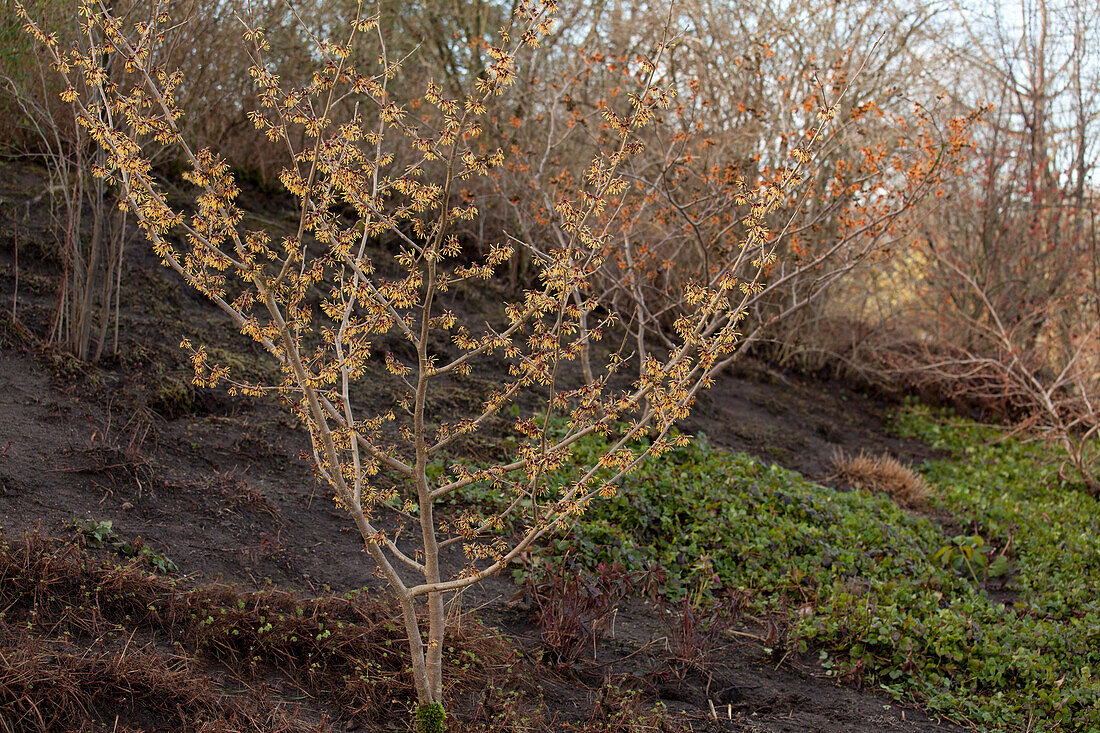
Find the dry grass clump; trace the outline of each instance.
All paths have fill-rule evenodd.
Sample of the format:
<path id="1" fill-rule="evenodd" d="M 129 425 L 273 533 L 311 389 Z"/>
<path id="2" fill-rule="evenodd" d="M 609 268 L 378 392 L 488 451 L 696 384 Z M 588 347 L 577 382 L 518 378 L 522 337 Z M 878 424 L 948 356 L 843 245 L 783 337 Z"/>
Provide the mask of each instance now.
<path id="1" fill-rule="evenodd" d="M 404 628 L 392 607 L 363 595 L 307 597 L 279 590 L 249 591 L 223 584 L 192 586 L 183 581 L 149 573 L 135 565 L 119 567 L 97 560 L 77 546 L 60 546 L 33 533 L 20 542 L 0 541 L 0 733 L 60 730 L 61 721 L 89 719 L 111 725 L 116 714 L 182 731 L 301 731 L 324 728 L 298 718 L 293 710 L 264 699 L 269 684 L 290 688 L 294 698 L 319 700 L 341 718 L 365 722 L 403 715 L 403 700 L 412 694 L 412 679 L 400 650 L 405 643 Z M 501 639 L 475 624 L 459 619 L 445 659 L 457 696 L 481 689 L 513 660 Z"/>
<path id="2" fill-rule="evenodd" d="M 309 597 L 274 589 L 250 591 L 226 584 L 191 585 L 179 579 L 149 573 L 137 565 L 119 566 L 98 560 L 79 546 L 58 544 L 33 533 L 13 542 L 0 535 L 0 733 L 30 733 L 170 730 L 185 733 L 330 733 L 335 720 L 371 724 L 405 718 L 413 681 L 401 652 L 405 629 L 391 606 L 362 595 Z M 600 690 L 588 717 L 559 718 L 514 668 L 516 659 L 501 639 L 477 624 L 459 618 L 445 658 L 455 710 L 467 710 L 449 721 L 456 733 L 528 733 L 545 730 L 566 733 L 671 733 L 680 729 L 635 692 L 609 687 Z"/>
<path id="3" fill-rule="evenodd" d="M 253 690 L 224 695 L 215 689 L 211 679 L 197 669 L 201 664 L 187 655 L 166 654 L 151 643 L 124 643 L 114 650 L 105 648 L 109 643 L 70 642 L 66 640 L 45 640 L 32 632 L 16 628 L 0 619 L 0 732 L 34 733 L 104 730 L 94 723 L 111 724 L 112 731 L 139 730 L 126 724 L 155 722 L 178 730 L 199 733 L 290 733 L 328 730 L 324 724 L 315 725 Z M 117 711 L 117 715 L 102 715 L 107 710 Z"/>
<path id="4" fill-rule="evenodd" d="M 932 490 L 922 476 L 887 454 L 875 456 L 861 450 L 858 454 L 849 454 L 839 451 L 832 457 L 833 472 L 832 478 L 853 488 L 887 495 L 900 505 L 909 508 L 917 508 L 925 506 L 932 495 Z"/>

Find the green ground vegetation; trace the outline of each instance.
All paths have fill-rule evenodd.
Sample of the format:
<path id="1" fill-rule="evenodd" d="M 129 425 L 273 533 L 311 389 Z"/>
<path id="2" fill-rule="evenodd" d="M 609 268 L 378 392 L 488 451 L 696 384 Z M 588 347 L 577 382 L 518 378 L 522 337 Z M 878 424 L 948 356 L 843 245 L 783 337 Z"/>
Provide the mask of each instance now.
<path id="1" fill-rule="evenodd" d="M 558 543 L 553 554 L 568 551 L 588 564 L 617 561 L 634 571 L 660 564 L 668 576 L 666 592 L 700 600 L 733 591 L 747 597 L 751 613 L 783 618 L 788 630 L 787 648 L 819 656 L 825 667 L 843 679 L 876 686 L 978 729 L 1100 731 L 1100 502 L 1058 480 L 1058 455 L 1047 445 L 1020 442 L 999 432 L 911 405 L 896 416 L 897 432 L 920 439 L 947 456 L 919 467 L 938 495 L 926 513 L 905 512 L 885 496 L 827 488 L 782 468 L 710 447 L 704 439 L 643 466 L 613 499 L 593 504 L 576 533 Z M 600 454 L 600 445 L 584 445 L 581 464 Z"/>

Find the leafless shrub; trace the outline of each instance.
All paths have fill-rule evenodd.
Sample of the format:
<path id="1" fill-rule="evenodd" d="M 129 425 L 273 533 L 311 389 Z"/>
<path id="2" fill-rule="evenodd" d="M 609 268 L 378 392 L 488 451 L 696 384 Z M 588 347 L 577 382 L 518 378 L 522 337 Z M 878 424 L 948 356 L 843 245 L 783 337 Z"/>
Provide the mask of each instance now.
<path id="1" fill-rule="evenodd" d="M 87 133 L 64 107 L 57 107 L 45 78 L 47 70 L 42 63 L 32 69 L 39 86 L 25 87 L 12 78 L 0 76 L 0 97 L 18 110 L 29 135 L 37 138 L 37 156 L 45 165 L 48 176 L 47 186 L 41 195 L 48 198 L 52 232 L 56 233 L 56 258 L 61 264 L 61 279 L 47 341 L 62 346 L 78 359 L 96 361 L 107 351 L 117 352 L 119 340 L 119 313 L 127 215 L 118 209 L 119 195 L 92 174 L 93 167 L 102 164 L 102 154 L 96 152 Z"/>
<path id="2" fill-rule="evenodd" d="M 1089 493 L 1100 496 L 1100 318 L 1096 317 L 1100 296 L 1095 281 L 1077 277 L 1068 291 L 1038 299 L 1032 307 L 1003 303 L 996 283 L 990 283 L 974 270 L 975 264 L 961 262 L 956 256 L 931 249 L 931 259 L 946 281 L 955 283 L 958 296 L 942 304 L 954 338 L 950 343 L 938 337 L 915 342 L 911 350 L 891 353 L 894 372 L 916 384 L 932 383 L 949 396 L 1001 408 L 1001 416 L 1011 421 L 1020 436 L 1045 439 L 1065 451 L 1065 459 L 1059 471 L 1063 481 L 1082 484 Z"/>

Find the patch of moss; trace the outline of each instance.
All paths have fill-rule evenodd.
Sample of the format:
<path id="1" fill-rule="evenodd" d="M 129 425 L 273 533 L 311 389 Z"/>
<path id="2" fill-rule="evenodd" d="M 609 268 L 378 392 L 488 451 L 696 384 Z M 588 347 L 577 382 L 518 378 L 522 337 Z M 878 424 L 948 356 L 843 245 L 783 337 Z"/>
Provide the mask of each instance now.
<path id="1" fill-rule="evenodd" d="M 418 706 L 415 715 L 415 733 L 444 733 L 446 716 L 445 711 L 441 703 L 437 702 Z"/>
<path id="2" fill-rule="evenodd" d="M 162 380 L 154 389 L 147 402 L 150 409 L 167 419 L 177 418 L 189 414 L 194 407 L 195 399 L 195 391 L 189 381 L 173 376 L 164 376 Z"/>

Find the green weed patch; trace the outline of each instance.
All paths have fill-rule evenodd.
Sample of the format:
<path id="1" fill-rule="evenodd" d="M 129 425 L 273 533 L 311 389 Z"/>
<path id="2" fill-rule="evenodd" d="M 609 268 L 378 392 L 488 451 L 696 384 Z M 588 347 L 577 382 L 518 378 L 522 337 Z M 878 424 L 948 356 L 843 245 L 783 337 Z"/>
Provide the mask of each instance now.
<path id="1" fill-rule="evenodd" d="M 731 591 L 749 595 L 751 609 L 787 620 L 790 645 L 801 652 L 818 652 L 825 667 L 846 681 L 877 685 L 901 699 L 913 699 L 960 722 L 984 729 L 1100 731 L 1100 502 L 1058 483 L 1055 457 L 1044 447 L 1005 440 L 995 431 L 937 417 L 914 407 L 898 417 L 898 430 L 952 454 L 920 468 L 942 497 L 934 503 L 952 515 L 950 522 L 904 511 L 885 498 L 860 491 L 838 491 L 809 482 L 796 473 L 763 464 L 749 456 L 714 450 L 702 440 L 645 465 L 612 500 L 593 504 L 576 536 L 558 543 L 589 563 L 619 561 L 628 569 L 644 569 L 658 563 L 668 572 L 670 590 L 689 598 Z"/>

